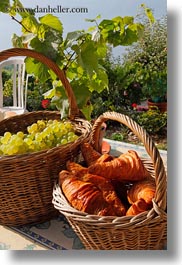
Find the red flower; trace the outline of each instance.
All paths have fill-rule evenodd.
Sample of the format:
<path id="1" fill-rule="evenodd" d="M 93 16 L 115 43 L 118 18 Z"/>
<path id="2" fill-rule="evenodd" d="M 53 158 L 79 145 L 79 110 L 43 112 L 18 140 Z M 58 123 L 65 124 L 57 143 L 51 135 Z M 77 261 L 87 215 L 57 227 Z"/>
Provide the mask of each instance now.
<path id="1" fill-rule="evenodd" d="M 132 108 L 135 109 L 137 108 L 137 104 L 136 103 L 132 103 Z"/>
<path id="2" fill-rule="evenodd" d="M 41 102 L 41 106 L 45 109 L 49 107 L 50 103 L 50 100 L 48 99 L 43 99 Z"/>

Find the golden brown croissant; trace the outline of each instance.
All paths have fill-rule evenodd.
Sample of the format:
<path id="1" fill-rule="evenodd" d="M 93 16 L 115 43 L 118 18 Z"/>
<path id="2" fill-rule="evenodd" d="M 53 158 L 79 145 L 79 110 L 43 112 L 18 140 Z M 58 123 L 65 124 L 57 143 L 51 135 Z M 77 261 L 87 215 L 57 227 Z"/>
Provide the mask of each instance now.
<path id="1" fill-rule="evenodd" d="M 72 174 L 72 173 L 65 170 L 62 170 L 59 174 L 59 183 L 62 188 L 64 194 L 71 205 L 76 209 L 90 214 L 102 215 L 111 215 L 115 216 L 116 214 L 112 206 L 104 199 L 102 191 L 95 185 L 93 183 L 80 180 Z"/>
<path id="2" fill-rule="evenodd" d="M 87 165 L 88 166 L 94 163 L 97 159 L 101 157 L 101 154 L 95 150 L 94 149 L 91 145 L 91 144 L 84 142 L 86 143 L 82 143 L 81 146 L 81 151 L 84 159 Z"/>
<path id="3" fill-rule="evenodd" d="M 93 161 L 93 165 L 95 163 L 99 163 L 108 162 L 114 159 L 114 157 L 106 153 L 104 154 L 102 154 L 94 163 Z"/>
<path id="4" fill-rule="evenodd" d="M 97 163 L 97 162 L 88 167 L 89 174 L 90 173 L 92 173 L 98 175 L 103 176 L 109 179 L 115 179 L 119 181 L 134 181 L 141 180 L 145 179 L 148 174 L 143 164 L 136 151 L 132 150 L 129 150 L 129 151 L 119 156 L 119 157 L 107 162 Z"/>
<path id="5" fill-rule="evenodd" d="M 88 173 L 88 168 L 84 167 L 81 165 L 75 162 L 69 161 L 67 161 L 66 166 L 67 170 L 71 172 L 77 177 L 81 177 L 86 174 Z"/>
<path id="6" fill-rule="evenodd" d="M 82 176 L 87 173 L 88 173 L 88 168 L 81 165 L 75 162 L 71 161 L 67 161 L 66 166 L 67 170 L 71 172 L 76 176 Z M 102 155 L 96 160 L 98 164 L 99 163 L 110 161 L 114 158 L 113 157 L 107 154 L 104 154 Z"/>
<path id="7" fill-rule="evenodd" d="M 128 190 L 127 197 L 130 204 L 134 203 L 139 200 L 142 199 L 148 204 L 152 204 L 152 199 L 153 199 L 155 195 L 156 187 L 155 181 L 149 180 L 145 180 L 134 183 L 132 187 Z"/>
<path id="8" fill-rule="evenodd" d="M 137 201 L 130 206 L 126 213 L 126 216 L 131 216 L 136 215 L 143 212 L 148 210 L 150 208 L 149 204 L 148 204 L 142 199 L 141 199 Z"/>
<path id="9" fill-rule="evenodd" d="M 113 186 L 111 182 L 105 178 L 104 177 L 91 174 L 85 174 L 82 178 L 83 181 L 90 182 L 97 186 L 101 191 L 105 200 L 112 206 L 116 216 L 122 216 L 126 214 L 126 210 L 125 206 L 121 201 L 117 195 Z"/>
<path id="10" fill-rule="evenodd" d="M 112 184 L 111 181 L 101 176 L 94 175 L 92 174 L 88 174 L 88 169 L 83 167 L 80 165 L 74 162 L 69 162 L 71 161 L 67 162 L 67 169 L 79 179 L 84 181 L 93 183 L 95 185 L 102 191 L 104 199 L 110 204 L 112 204 L 117 216 L 121 216 L 125 215 L 126 211 L 124 204 L 121 201 L 118 197 Z"/>

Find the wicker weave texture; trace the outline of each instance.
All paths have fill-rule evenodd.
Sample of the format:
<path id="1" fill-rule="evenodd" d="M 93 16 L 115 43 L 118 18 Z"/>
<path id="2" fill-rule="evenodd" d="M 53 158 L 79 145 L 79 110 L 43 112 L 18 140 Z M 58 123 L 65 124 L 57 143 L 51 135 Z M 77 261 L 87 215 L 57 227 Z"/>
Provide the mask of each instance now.
<path id="1" fill-rule="evenodd" d="M 128 116 L 114 112 L 106 112 L 97 119 L 92 129 L 91 136 L 91 142 L 95 149 L 99 150 L 98 139 L 98 131 L 102 122 L 109 120 L 114 120 L 126 125 L 136 134 L 143 143 L 147 151 L 150 156 L 151 160 L 143 160 L 144 165 L 146 168 L 155 179 L 156 185 L 156 193 L 153 202 L 153 206 L 150 210 L 134 216 L 125 216 L 121 217 L 109 216 L 102 217 L 95 215 L 91 215 L 76 210 L 69 204 L 58 184 L 55 182 L 53 193 L 53 201 L 54 207 L 60 211 L 64 215 L 65 215 L 68 221 L 83 243 L 86 249 L 109 250 L 146 250 L 161 249 L 161 244 L 167 240 L 167 224 L 166 201 L 166 191 L 167 187 L 166 178 L 166 172 L 160 154 L 152 140 L 145 130 L 130 118 Z"/>
<path id="2" fill-rule="evenodd" d="M 50 219 L 60 213 L 53 207 L 52 200 L 52 195 L 53 185 L 58 176 L 58 174 L 65 166 L 66 161 L 74 157 L 76 159 L 80 153 L 80 144 L 83 140 L 88 142 L 91 130 L 91 124 L 87 121 L 79 116 L 80 114 L 72 89 L 65 75 L 53 61 L 41 54 L 28 49 L 20 49 L 16 48 L 0 52 L 0 61 L 7 59 L 13 56 L 30 56 L 43 63 L 55 72 L 63 84 L 69 100 L 70 106 L 70 112 L 69 121 L 71 121 L 74 127 L 76 132 L 79 136 L 75 142 L 34 153 L 21 155 L 5 156 L 0 156 L 0 224 L 16 226 L 31 223 L 40 223 Z M 26 132 L 27 127 L 38 120 L 45 119 L 45 120 L 54 119 L 60 120 L 61 117 L 59 111 L 34 111 L 11 117 L 0 122 L 0 135 L 3 135 L 7 131 L 14 133 L 21 131 Z"/>

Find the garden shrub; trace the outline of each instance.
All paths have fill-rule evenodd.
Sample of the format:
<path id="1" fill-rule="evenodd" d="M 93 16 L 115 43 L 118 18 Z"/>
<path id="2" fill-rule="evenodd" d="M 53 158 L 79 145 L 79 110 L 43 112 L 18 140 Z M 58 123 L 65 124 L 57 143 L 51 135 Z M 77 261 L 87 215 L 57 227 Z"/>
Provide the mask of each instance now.
<path id="1" fill-rule="evenodd" d="M 148 133 L 150 134 L 154 134 L 159 133 L 165 128 L 166 128 L 167 124 L 167 112 L 165 112 L 163 113 L 156 109 L 151 109 L 145 112 L 139 112 L 138 115 L 136 115 L 134 119 L 136 120 L 136 122 L 144 128 L 145 128 Z"/>

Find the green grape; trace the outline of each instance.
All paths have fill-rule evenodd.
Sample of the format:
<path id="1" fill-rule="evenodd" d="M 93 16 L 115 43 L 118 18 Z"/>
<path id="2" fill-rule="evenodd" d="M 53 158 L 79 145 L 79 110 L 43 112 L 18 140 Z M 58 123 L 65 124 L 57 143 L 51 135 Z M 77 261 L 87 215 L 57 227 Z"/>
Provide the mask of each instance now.
<path id="1" fill-rule="evenodd" d="M 68 132 L 68 137 L 72 137 L 76 134 L 75 133 L 71 131 L 72 132 Z"/>
<path id="2" fill-rule="evenodd" d="M 33 123 L 33 124 L 27 127 L 27 129 L 28 133 L 33 134 L 35 134 L 38 130 L 38 128 L 37 123 Z"/>
<path id="3" fill-rule="evenodd" d="M 15 135 L 10 132 L 5 132 L 3 136 L 0 136 L 0 155 L 11 155 L 29 153 L 35 152 L 62 145 L 75 141 L 79 137 L 74 133 L 73 126 L 70 121 L 52 120 L 39 120 L 28 126 L 27 127 L 27 132 L 26 134 L 21 131 L 17 132 Z"/>
<path id="4" fill-rule="evenodd" d="M 4 135 L 4 137 L 10 139 L 11 135 L 13 135 L 9 132 L 5 132 Z"/>
<path id="5" fill-rule="evenodd" d="M 28 150 L 31 152 L 34 152 L 35 150 L 35 145 L 33 141 L 29 146 Z"/>
<path id="6" fill-rule="evenodd" d="M 42 131 L 45 132 L 47 135 L 50 134 L 52 130 L 51 131 L 51 127 L 47 127 Z"/>
<path id="7" fill-rule="evenodd" d="M 52 126 L 52 129 L 54 133 L 60 132 L 59 131 L 59 126 L 56 124 Z"/>
<path id="8" fill-rule="evenodd" d="M 31 130 L 31 126 L 29 126 L 28 125 L 27 130 L 30 135 L 32 131 Z"/>
<path id="9" fill-rule="evenodd" d="M 40 141 L 39 146 L 41 150 L 47 149 L 47 146 L 45 142 L 41 142 Z"/>
<path id="10" fill-rule="evenodd" d="M 0 145 L 0 149 L 3 155 L 5 153 L 4 149 L 6 148 L 6 145 L 2 144 Z"/>
<path id="11" fill-rule="evenodd" d="M 17 136 L 18 136 L 23 139 L 25 135 L 24 134 L 22 131 L 18 131 L 20 132 L 17 132 Z"/>
<path id="12" fill-rule="evenodd" d="M 53 134 L 50 134 L 47 136 L 48 140 L 53 141 L 55 139 Z"/>
<path id="13" fill-rule="evenodd" d="M 32 139 L 28 137 L 24 139 L 24 141 L 29 147 L 31 145 L 33 141 L 32 140 Z"/>
<path id="14" fill-rule="evenodd" d="M 18 146 L 13 145 L 12 147 L 12 145 L 8 147 L 7 145 L 6 154 L 9 155 L 13 155 L 17 154 L 19 150 Z"/>
<path id="15" fill-rule="evenodd" d="M 3 144 L 7 144 L 9 140 L 9 139 L 5 137 L 2 137 L 1 140 L 2 145 Z"/>
<path id="16" fill-rule="evenodd" d="M 65 122 L 64 124 L 66 129 L 71 130 L 73 128 L 71 123 L 69 122 Z"/>
<path id="17" fill-rule="evenodd" d="M 37 122 L 38 130 L 39 132 L 43 131 L 46 127 L 46 122 L 43 120 L 38 120 Z"/>
<path id="18" fill-rule="evenodd" d="M 47 136 L 47 135 L 43 130 L 40 134 L 40 135 L 42 138 L 42 140 L 45 140 Z"/>
<path id="19" fill-rule="evenodd" d="M 42 141 L 42 137 L 41 133 L 36 133 L 35 138 L 35 140 L 39 142 L 40 141 Z"/>
<path id="20" fill-rule="evenodd" d="M 63 132 L 59 130 L 56 134 L 57 139 L 58 138 L 61 138 L 62 137 L 64 132 Z"/>
<path id="21" fill-rule="evenodd" d="M 68 140 L 67 142 L 67 139 L 62 139 L 61 142 L 62 145 L 67 144 Z"/>
<path id="22" fill-rule="evenodd" d="M 20 137 L 16 135 L 16 139 L 15 137 L 14 142 L 16 146 L 20 146 L 23 145 L 23 139 Z"/>
<path id="23" fill-rule="evenodd" d="M 50 148 L 52 147 L 52 141 L 51 141 L 47 139 L 46 138 L 46 142 L 45 142 L 47 147 Z"/>
<path id="24" fill-rule="evenodd" d="M 36 133 L 38 131 L 38 127 L 37 123 L 33 123 L 31 126 L 31 128 L 32 132 Z"/>
<path id="25" fill-rule="evenodd" d="M 65 130 L 65 127 L 63 123 L 61 122 L 58 123 L 59 131 Z"/>
<path id="26" fill-rule="evenodd" d="M 57 120 L 53 120 L 53 124 L 56 124 L 60 121 Z"/>
<path id="27" fill-rule="evenodd" d="M 47 126 L 51 125 L 52 123 L 53 125 L 53 120 L 48 120 L 47 122 Z"/>

